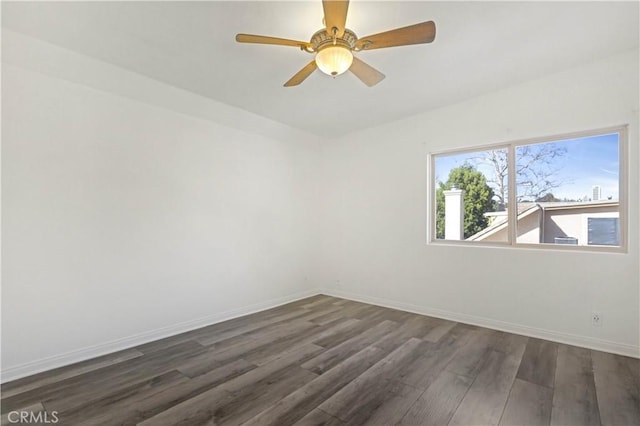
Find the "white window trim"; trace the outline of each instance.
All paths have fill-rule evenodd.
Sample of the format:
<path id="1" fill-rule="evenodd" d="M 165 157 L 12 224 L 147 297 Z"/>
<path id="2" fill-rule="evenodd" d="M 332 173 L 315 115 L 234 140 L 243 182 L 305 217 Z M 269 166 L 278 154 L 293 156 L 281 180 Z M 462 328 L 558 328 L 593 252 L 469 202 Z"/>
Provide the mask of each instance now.
<path id="1" fill-rule="evenodd" d="M 432 152 L 428 153 L 427 174 L 427 244 L 451 246 L 545 250 L 609 253 L 628 253 L 628 172 L 629 168 L 628 147 L 628 124 L 609 127 L 536 138 L 524 139 L 510 142 L 472 146 Z M 459 241 L 439 239 L 435 239 L 436 222 L 435 205 L 436 186 L 435 175 L 435 157 L 442 155 L 447 155 L 508 148 L 508 158 L 509 170 L 514 170 L 515 160 L 515 151 L 518 146 L 597 136 L 608 134 L 618 133 L 618 151 L 620 168 L 619 173 L 619 204 L 620 246 L 578 246 L 543 243 L 536 244 L 528 243 L 517 243 L 516 236 L 517 229 L 513 222 L 517 212 L 516 193 L 516 178 L 515 173 L 509 173 L 508 214 L 508 241 L 500 242 L 469 241 L 463 240 Z"/>

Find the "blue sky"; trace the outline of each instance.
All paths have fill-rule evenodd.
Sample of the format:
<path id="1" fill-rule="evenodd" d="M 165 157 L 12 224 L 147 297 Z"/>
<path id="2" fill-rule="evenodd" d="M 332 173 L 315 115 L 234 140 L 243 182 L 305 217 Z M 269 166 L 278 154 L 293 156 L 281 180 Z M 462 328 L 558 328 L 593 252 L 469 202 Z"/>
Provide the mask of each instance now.
<path id="1" fill-rule="evenodd" d="M 566 149 L 566 153 L 560 157 L 555 158 L 551 166 L 554 171 L 553 179 L 564 183 L 551 191 L 558 199 L 581 199 L 586 196 L 591 197 L 593 185 L 600 185 L 603 199 L 610 196 L 616 201 L 619 196 L 619 154 L 618 133 L 604 135 L 565 140 L 548 143 L 549 146 L 555 146 Z M 471 158 L 478 156 L 478 151 L 455 155 L 440 155 L 435 158 L 435 171 L 436 181 L 445 181 L 449 174 L 450 170 L 463 164 Z M 491 168 L 482 164 L 476 164 L 477 168 L 488 177 L 492 176 Z M 473 165 L 475 161 L 470 161 Z"/>

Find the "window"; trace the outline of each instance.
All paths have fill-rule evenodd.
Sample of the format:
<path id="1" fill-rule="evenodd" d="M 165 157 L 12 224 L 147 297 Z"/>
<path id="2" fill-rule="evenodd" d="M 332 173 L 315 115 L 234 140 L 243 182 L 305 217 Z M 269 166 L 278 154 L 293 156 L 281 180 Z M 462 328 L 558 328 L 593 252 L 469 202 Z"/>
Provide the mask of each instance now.
<path id="1" fill-rule="evenodd" d="M 498 148 L 488 150 L 457 153 L 434 156 L 435 165 L 436 197 L 436 239 L 476 241 L 477 240 L 508 242 L 508 232 L 489 232 L 496 228 L 505 229 L 508 225 L 506 208 L 508 196 L 508 185 L 507 148 Z"/>
<path id="2" fill-rule="evenodd" d="M 624 189 L 626 185 L 622 159 L 626 144 L 626 126 L 576 135 L 545 138 L 534 141 L 522 141 L 476 149 L 431 154 L 430 197 L 432 207 L 430 224 L 431 240 L 473 244 L 490 244 L 568 249 L 586 249 L 619 250 L 624 247 L 625 229 Z"/>

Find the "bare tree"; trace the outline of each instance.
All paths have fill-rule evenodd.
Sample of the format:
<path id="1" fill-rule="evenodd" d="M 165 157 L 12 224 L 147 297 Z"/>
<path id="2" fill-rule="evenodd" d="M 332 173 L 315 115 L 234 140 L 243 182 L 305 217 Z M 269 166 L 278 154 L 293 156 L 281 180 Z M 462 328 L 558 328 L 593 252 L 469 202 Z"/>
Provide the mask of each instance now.
<path id="1" fill-rule="evenodd" d="M 566 182 L 556 178 L 559 168 L 557 159 L 565 155 L 567 150 L 555 143 L 545 143 L 547 144 L 524 145 L 515 148 L 516 168 L 515 172 L 518 191 L 517 196 L 517 202 L 529 199 L 534 200 L 538 199 Z M 500 208 L 504 209 L 508 200 L 508 162 L 507 149 L 497 149 L 484 152 L 472 159 L 477 162 L 487 164 L 492 168 L 493 176 L 488 176 L 487 182 L 492 186 Z"/>

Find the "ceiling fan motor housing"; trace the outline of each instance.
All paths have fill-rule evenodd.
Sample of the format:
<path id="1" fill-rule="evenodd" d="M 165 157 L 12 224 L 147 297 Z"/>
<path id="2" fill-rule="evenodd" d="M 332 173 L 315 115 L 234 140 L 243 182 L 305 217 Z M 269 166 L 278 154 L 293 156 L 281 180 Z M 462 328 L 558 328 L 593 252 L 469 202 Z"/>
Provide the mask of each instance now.
<path id="1" fill-rule="evenodd" d="M 328 33 L 326 29 L 321 29 L 314 34 L 309 42 L 313 45 L 313 50 L 317 52 L 326 47 L 334 45 L 334 36 Z M 346 48 L 350 50 L 353 50 L 358 39 L 355 33 L 349 29 L 345 29 L 342 37 L 335 37 L 335 44 Z"/>
<path id="2" fill-rule="evenodd" d="M 309 42 L 274 37 L 249 34 L 236 34 L 236 41 L 243 43 L 255 43 L 296 47 L 307 53 L 315 54 L 315 58 L 305 66 L 284 84 L 285 88 L 299 85 L 317 69 L 328 75 L 335 77 L 345 72 L 349 71 L 369 87 L 376 85 L 385 78 L 383 74 L 353 55 L 354 53 L 366 50 L 427 43 L 431 43 L 435 38 L 436 29 L 433 21 L 424 22 L 375 34 L 368 35 L 360 39 L 349 29 L 345 28 L 349 4 L 349 0 L 322 0 L 324 15 L 323 21 L 324 28 L 314 33 Z"/>

